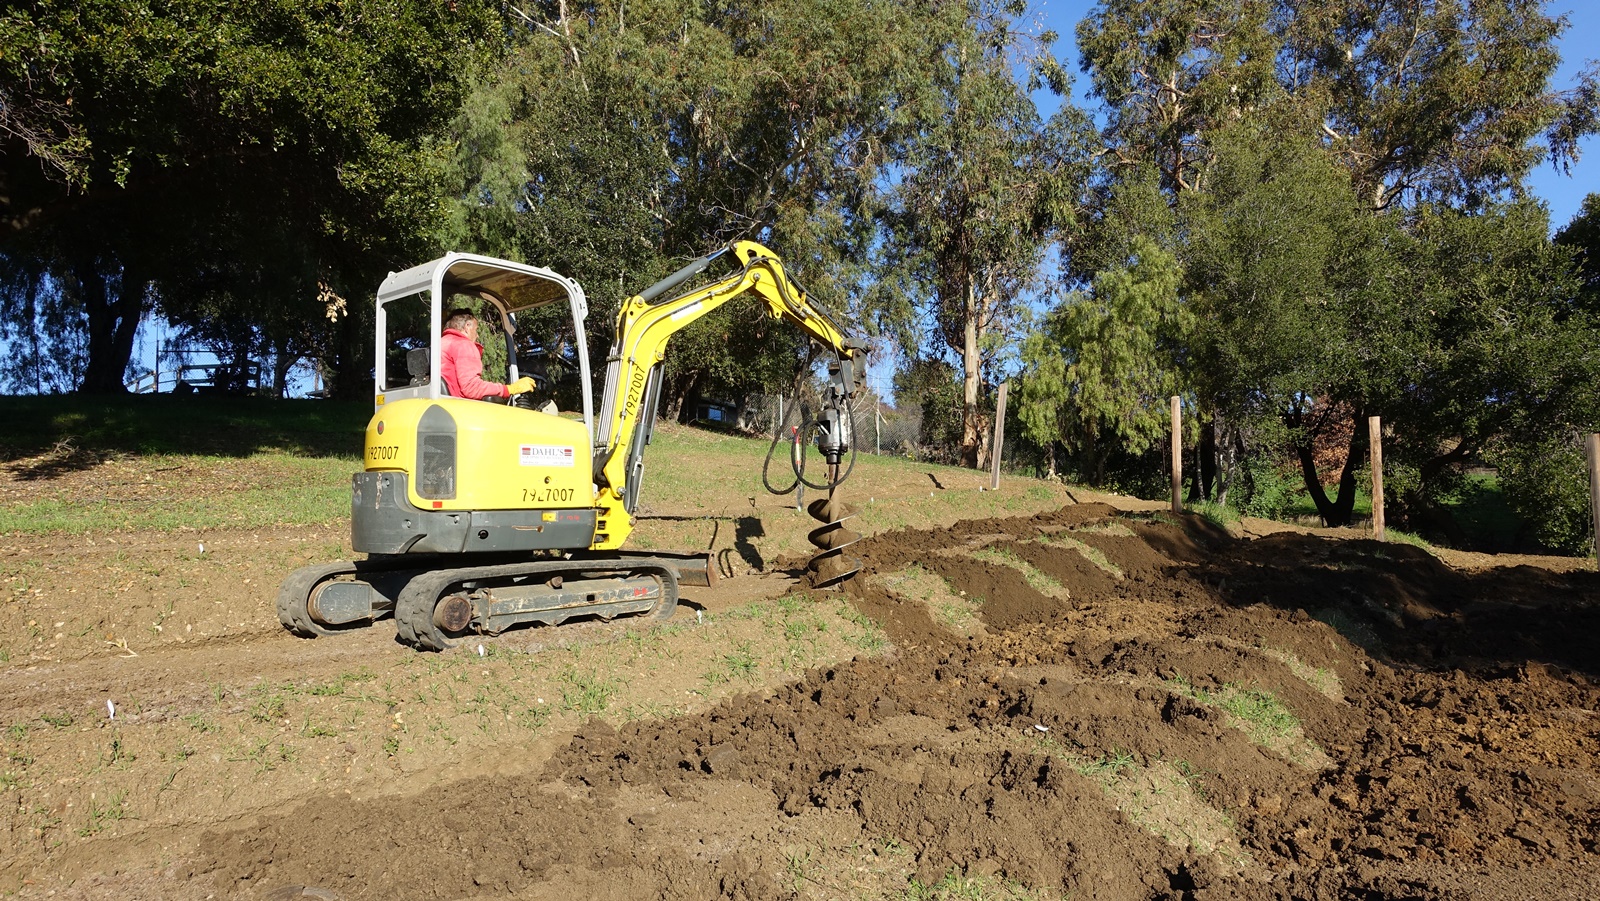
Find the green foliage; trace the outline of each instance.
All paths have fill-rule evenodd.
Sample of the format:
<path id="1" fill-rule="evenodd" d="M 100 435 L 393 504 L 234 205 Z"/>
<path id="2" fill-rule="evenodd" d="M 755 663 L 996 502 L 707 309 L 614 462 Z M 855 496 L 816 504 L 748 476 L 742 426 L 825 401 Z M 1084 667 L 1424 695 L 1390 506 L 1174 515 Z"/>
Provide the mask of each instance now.
<path id="1" fill-rule="evenodd" d="M 621 681 L 604 676 L 593 670 L 584 671 L 574 667 L 568 667 L 556 676 L 560 686 L 563 709 L 571 710 L 583 716 L 592 716 L 604 713 L 608 708 L 621 687 Z"/>
<path id="2" fill-rule="evenodd" d="M 1294 504 L 1296 490 L 1303 484 L 1298 473 L 1286 472 L 1282 465 L 1266 455 L 1254 455 L 1245 462 L 1238 509 L 1245 515 L 1270 519 L 1281 519 Z"/>
<path id="3" fill-rule="evenodd" d="M 677 0 L 637 4 L 606 0 L 569 15 L 566 4 L 530 10 L 534 25 L 503 67 L 481 80 L 456 122 L 458 198 L 447 234 L 453 243 L 545 265 L 572 276 L 589 288 L 592 336 L 602 343 L 621 300 L 693 258 L 735 239 L 754 237 L 777 251 L 794 277 L 847 321 L 863 320 L 862 309 L 837 309 L 862 302 L 871 289 L 872 246 L 877 238 L 878 181 L 897 146 L 926 126 L 918 95 L 927 92 L 942 61 L 939 50 L 964 23 L 953 8 L 883 2 L 841 3 L 836 0 L 778 0 L 757 4 L 714 4 Z M 795 329 L 771 323 L 757 304 L 734 304 L 715 312 L 678 335 L 668 351 L 664 404 L 670 410 L 696 393 L 731 398 L 753 391 L 787 390 L 810 365 L 805 339 Z"/>
<path id="4" fill-rule="evenodd" d="M 1561 22 L 1532 0 L 1495 4 L 1339 2 L 1214 4 L 1201 0 L 1106 0 L 1077 29 L 1083 65 L 1108 113 L 1103 180 L 1094 193 L 1095 225 L 1066 274 L 1078 285 L 1119 267 L 1130 233 L 1145 232 L 1174 252 L 1184 269 L 1181 295 L 1200 325 L 1179 351 L 1180 373 L 1195 388 L 1200 410 L 1241 467 L 1249 505 L 1263 512 L 1284 507 L 1273 473 L 1284 450 L 1299 460 L 1308 494 L 1328 523 L 1348 522 L 1356 495 L 1352 464 L 1332 476 L 1340 488 L 1330 501 L 1316 466 L 1365 453 L 1365 415 L 1380 412 L 1395 429 L 1387 454 L 1397 475 L 1393 510 L 1400 521 L 1439 521 L 1439 504 L 1456 489 L 1460 466 L 1490 445 L 1587 427 L 1598 377 L 1593 292 L 1574 286 L 1566 249 L 1551 244 L 1541 208 L 1515 198 L 1545 139 L 1558 162 L 1571 156 L 1578 136 L 1595 131 L 1593 66 L 1566 95 L 1551 87 Z M 1582 214 L 1560 240 L 1581 255 L 1595 242 Z M 1153 188 L 1178 215 L 1175 228 L 1149 196 Z"/>
<path id="5" fill-rule="evenodd" d="M 1139 455 L 1160 441 L 1169 427 L 1164 399 L 1181 391 L 1178 354 L 1194 325 L 1192 312 L 1178 300 L 1181 272 L 1174 256 L 1146 237 L 1133 239 L 1131 263 L 1098 273 L 1088 294 L 1074 294 L 1048 316 L 1043 328 L 1029 336 L 1021 353 L 1029 368 L 1018 389 L 1019 412 L 1028 436 L 1041 444 L 1056 441 L 1095 460 L 1101 443 L 1116 441 L 1127 454 Z M 1096 463 L 1089 468 L 1097 476 L 1103 476 L 1103 466 Z"/>
<path id="6" fill-rule="evenodd" d="M 1190 508 L 1191 512 L 1197 513 L 1215 525 L 1226 530 L 1238 522 L 1240 518 L 1240 512 L 1231 506 L 1211 501 L 1202 501 Z"/>
<path id="7" fill-rule="evenodd" d="M 1553 438 L 1542 442 L 1516 442 L 1497 449 L 1490 456 L 1499 468 L 1500 479 L 1507 504 L 1533 527 L 1533 538 L 1545 547 L 1576 555 L 1591 553 L 1593 548 L 1592 524 L 1586 462 L 1583 450 L 1575 441 Z"/>
<path id="8" fill-rule="evenodd" d="M 1269 122 L 1247 122 L 1214 135 L 1218 157 L 1210 171 L 1210 191 L 1186 197 L 1182 206 L 1188 286 L 1197 317 L 1208 326 L 1196 337 L 1195 363 L 1203 394 L 1234 417 L 1275 416 L 1304 408 L 1309 397 L 1366 409 L 1374 398 L 1394 391 L 1403 362 L 1415 354 L 1402 344 L 1417 333 L 1403 299 L 1403 274 L 1394 253 L 1400 239 L 1393 218 L 1368 216 L 1362 209 L 1346 175 L 1310 141 L 1281 133 Z"/>
<path id="9" fill-rule="evenodd" d="M 1386 444 L 1398 467 L 1415 468 L 1415 484 L 1394 492 L 1399 516 L 1417 516 L 1419 528 L 1427 528 L 1442 498 L 1458 488 L 1460 464 L 1488 452 L 1526 461 L 1557 436 L 1600 427 L 1600 323 L 1573 300 L 1581 296 L 1569 250 L 1548 239 L 1548 219 L 1541 205 L 1526 201 L 1488 207 L 1474 214 L 1430 207 L 1421 210 L 1412 229 L 1416 240 L 1408 266 L 1422 278 L 1414 303 L 1419 310 L 1417 333 L 1426 341 L 1419 354 L 1407 361 L 1415 376 L 1386 406 L 1394 422 L 1404 424 Z M 1574 545 L 1561 505 L 1520 504 L 1518 509 L 1529 514 L 1553 547 Z M 1525 494 L 1527 483 L 1519 481 L 1507 494 Z"/>
<path id="10" fill-rule="evenodd" d="M 1580 284 L 1580 306 L 1591 315 L 1600 317 L 1600 193 L 1592 193 L 1586 196 L 1579 212 L 1555 236 L 1555 244 L 1572 250 Z"/>
<path id="11" fill-rule="evenodd" d="M 440 1 L 238 4 L 188 0 L 159 4 L 92 1 L 78 4 L 29 3 L 0 16 L 0 107 L 30 120 L 31 138 L 9 128 L 0 162 L 8 229 L 0 250 L 6 264 L 62 296 L 77 311 L 88 342 L 83 385 L 90 390 L 119 391 L 138 319 L 156 303 L 165 314 L 230 347 L 263 339 L 296 353 L 334 341 L 325 311 L 332 293 L 367 292 L 395 261 L 423 253 L 440 211 L 442 161 L 434 137 L 460 102 L 462 77 L 503 42 L 503 26 L 493 3 Z"/>
<path id="12" fill-rule="evenodd" d="M 1290 428 L 1290 442 L 1306 455 L 1322 436 L 1343 429 L 1356 460 L 1365 451 L 1365 416 L 1380 411 L 1396 429 L 1386 442 L 1386 476 L 1396 522 L 1438 523 L 1440 499 L 1453 489 L 1459 465 L 1491 443 L 1573 427 L 1592 414 L 1600 359 L 1593 322 L 1574 309 L 1567 251 L 1549 242 L 1543 209 L 1529 202 L 1487 206 L 1472 214 L 1427 205 L 1408 219 L 1366 212 L 1345 174 L 1312 144 L 1246 124 L 1216 133 L 1210 192 L 1186 197 L 1182 205 L 1190 296 L 1205 327 L 1194 347 L 1202 394 L 1236 423 L 1275 417 Z M 1325 521 L 1347 522 L 1354 505 L 1353 466 L 1345 471 L 1336 500 L 1323 498 L 1319 479 L 1305 483 Z"/>
<path id="13" fill-rule="evenodd" d="M 962 426 L 961 390 L 955 369 L 941 360 L 917 359 L 903 365 L 894 376 L 895 403 L 903 410 L 916 410 L 919 418 L 918 438 L 921 445 L 934 450 L 941 459 L 955 459 L 949 450 L 959 446 Z"/>

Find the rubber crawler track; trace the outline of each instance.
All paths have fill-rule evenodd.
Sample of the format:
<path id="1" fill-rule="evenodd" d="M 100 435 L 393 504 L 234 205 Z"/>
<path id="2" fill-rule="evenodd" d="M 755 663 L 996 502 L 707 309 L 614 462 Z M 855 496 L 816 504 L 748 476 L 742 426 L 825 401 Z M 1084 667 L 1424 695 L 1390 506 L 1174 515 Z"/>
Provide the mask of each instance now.
<path id="1" fill-rule="evenodd" d="M 310 617 L 307 607 L 309 596 L 316 585 L 327 579 L 357 571 L 356 563 L 349 561 L 307 566 L 294 571 L 282 584 L 277 599 L 277 610 L 280 621 L 286 629 L 301 637 L 314 637 L 332 635 L 341 630 L 332 629 L 317 623 Z"/>
<path id="2" fill-rule="evenodd" d="M 411 579 L 397 599 L 395 613 L 398 637 L 403 643 L 422 650 L 441 651 L 453 646 L 453 640 L 433 623 L 433 611 L 439 599 L 450 585 L 461 582 L 499 579 L 548 573 L 606 573 L 619 574 L 645 572 L 657 576 L 662 582 L 662 600 L 645 615 L 655 619 L 670 619 L 675 611 L 679 593 L 676 570 L 667 562 L 650 559 L 632 559 L 625 562 L 567 560 L 462 568 L 423 573 Z M 583 609 L 577 608 L 572 615 L 582 615 Z"/>

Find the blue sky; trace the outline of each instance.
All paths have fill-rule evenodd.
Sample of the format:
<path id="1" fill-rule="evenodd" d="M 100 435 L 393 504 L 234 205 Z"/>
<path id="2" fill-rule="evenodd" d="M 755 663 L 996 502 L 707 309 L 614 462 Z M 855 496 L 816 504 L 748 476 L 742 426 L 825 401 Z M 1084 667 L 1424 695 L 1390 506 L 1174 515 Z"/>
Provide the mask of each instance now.
<path id="1" fill-rule="evenodd" d="M 1592 135 L 1581 144 L 1581 159 L 1571 167 L 1570 177 L 1559 172 L 1546 162 L 1530 175 L 1528 185 L 1550 207 L 1552 228 L 1557 229 L 1566 224 L 1578 210 L 1586 194 L 1600 192 L 1600 140 Z M 1569 89 L 1588 58 L 1600 57 L 1600 3 L 1575 0 L 1558 0 L 1546 4 L 1547 12 L 1568 17 L 1569 27 L 1559 42 L 1563 60 L 1553 85 L 1559 90 Z M 1087 0 L 1034 0 L 1028 18 L 1061 35 L 1055 50 L 1075 75 L 1074 92 L 1080 104 L 1092 109 L 1095 103 L 1085 96 L 1088 80 L 1078 71 L 1075 26 L 1096 4 Z"/>

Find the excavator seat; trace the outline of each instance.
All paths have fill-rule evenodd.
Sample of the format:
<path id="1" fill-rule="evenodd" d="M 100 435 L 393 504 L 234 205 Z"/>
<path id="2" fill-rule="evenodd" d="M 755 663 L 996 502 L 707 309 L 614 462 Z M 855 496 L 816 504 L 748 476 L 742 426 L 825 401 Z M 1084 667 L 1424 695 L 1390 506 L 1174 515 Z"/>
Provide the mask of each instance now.
<path id="1" fill-rule="evenodd" d="M 409 386 L 414 387 L 428 384 L 430 375 L 429 366 L 429 348 L 423 347 L 408 350 L 406 354 L 406 362 L 407 372 L 410 377 Z M 440 389 L 442 394 L 449 395 L 447 383 L 442 383 Z"/>

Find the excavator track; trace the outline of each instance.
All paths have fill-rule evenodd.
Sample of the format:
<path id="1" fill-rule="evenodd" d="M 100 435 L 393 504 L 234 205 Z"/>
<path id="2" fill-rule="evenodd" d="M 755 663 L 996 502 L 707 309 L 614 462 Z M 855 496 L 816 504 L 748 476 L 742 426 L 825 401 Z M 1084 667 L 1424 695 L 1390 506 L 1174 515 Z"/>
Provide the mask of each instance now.
<path id="1" fill-rule="evenodd" d="M 379 556 L 363 561 L 340 561 L 303 567 L 292 572 L 281 584 L 276 603 L 280 623 L 296 636 L 312 638 L 332 635 L 367 625 L 393 611 L 392 597 L 407 578 L 445 559 L 435 555 L 419 555 L 411 557 Z M 336 583 L 340 589 L 371 591 L 367 603 L 358 615 L 319 620 L 317 601 Z"/>
<path id="2" fill-rule="evenodd" d="M 316 637 L 337 634 L 342 628 L 322 625 L 313 619 L 308 609 L 308 600 L 313 590 L 321 583 L 339 576 L 356 573 L 356 564 L 351 561 L 340 561 L 329 564 L 320 564 L 303 567 L 295 571 L 282 583 L 277 599 L 277 609 L 280 622 L 287 630 L 301 637 Z"/>
<path id="3" fill-rule="evenodd" d="M 422 573 L 411 579 L 397 599 L 395 611 L 398 636 L 403 643 L 422 650 L 443 651 L 468 634 L 495 634 L 518 623 L 537 622 L 557 625 L 572 617 L 593 615 L 605 619 L 632 613 L 645 613 L 658 621 L 672 618 L 679 596 L 677 571 L 669 561 L 633 558 L 620 561 L 594 560 L 558 560 L 448 569 Z M 441 601 L 452 606 L 441 614 Z M 449 628 L 452 618 L 460 628 Z"/>
<path id="4" fill-rule="evenodd" d="M 400 642 L 424 650 L 444 650 L 467 634 L 496 634 L 524 622 L 557 625 L 576 616 L 595 616 L 605 620 L 637 613 L 668 620 L 676 609 L 680 584 L 712 585 L 716 574 L 707 555 L 644 555 L 624 553 L 591 558 L 515 560 L 502 556 L 480 559 L 477 566 L 460 566 L 460 557 L 438 555 L 381 557 L 308 566 L 295 571 L 282 583 L 276 602 L 280 621 L 292 634 L 313 639 L 363 627 L 393 613 Z"/>

